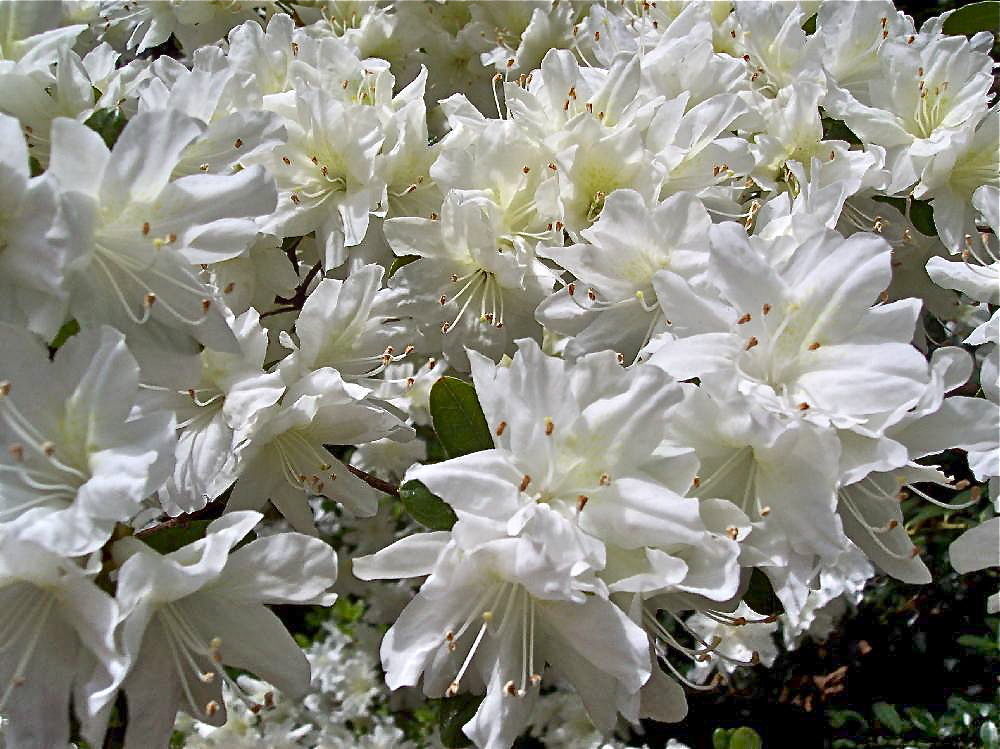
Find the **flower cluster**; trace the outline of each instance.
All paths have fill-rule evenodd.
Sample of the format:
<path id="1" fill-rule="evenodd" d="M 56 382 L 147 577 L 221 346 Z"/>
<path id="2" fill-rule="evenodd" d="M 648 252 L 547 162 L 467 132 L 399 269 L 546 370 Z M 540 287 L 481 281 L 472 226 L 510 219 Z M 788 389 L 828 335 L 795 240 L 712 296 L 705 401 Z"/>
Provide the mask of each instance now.
<path id="1" fill-rule="evenodd" d="M 379 650 L 388 688 L 419 687 L 428 698 L 486 694 L 460 728 L 480 749 L 508 749 L 524 731 L 598 745 L 624 720 L 682 720 L 686 693 L 743 665 L 772 661 L 777 613 L 752 607 L 761 585 L 777 595 L 786 643 L 830 631 L 836 614 L 878 570 L 912 584 L 932 581 L 904 526 L 901 496 L 951 506 L 982 501 L 984 483 L 998 475 L 1000 148 L 990 32 L 956 34 L 948 13 L 918 28 L 888 0 L 805 2 L 255 2 L 15 0 L 0 5 L 0 698 L 8 747 L 66 746 L 72 705 L 81 737 L 99 746 L 113 712 L 127 705 L 126 747 L 165 746 L 179 709 L 200 722 L 246 732 L 263 706 L 275 707 L 272 741 L 297 747 L 355 740 L 342 726 L 371 712 L 373 664 L 330 664 L 355 657 L 336 636 L 305 655 L 267 604 L 332 605 L 338 552 L 354 557 L 340 589 L 365 599 L 387 631 Z M 971 529 L 950 548 L 959 572 L 1000 564 L 1000 517 Z M 556 723 L 556 699 L 580 700 L 597 733 L 574 738 Z M 399 496 L 428 533 L 377 515 L 381 492 Z M 369 745 L 407 745 L 387 720 Z M 387 587 L 361 581 L 415 578 L 420 588 Z M 968 457 L 959 470 L 938 456 L 956 448 Z M 306 718 L 285 702 L 308 692 Z"/>

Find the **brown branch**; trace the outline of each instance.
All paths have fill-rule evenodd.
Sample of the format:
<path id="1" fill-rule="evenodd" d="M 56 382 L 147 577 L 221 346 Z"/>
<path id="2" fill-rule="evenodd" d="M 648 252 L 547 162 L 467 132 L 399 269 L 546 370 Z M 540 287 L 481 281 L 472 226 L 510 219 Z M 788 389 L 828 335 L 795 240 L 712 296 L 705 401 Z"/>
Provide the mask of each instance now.
<path id="1" fill-rule="evenodd" d="M 349 464 L 345 464 L 345 467 L 356 476 L 374 488 L 385 493 L 398 498 L 399 496 L 399 487 L 394 484 L 387 482 Z"/>

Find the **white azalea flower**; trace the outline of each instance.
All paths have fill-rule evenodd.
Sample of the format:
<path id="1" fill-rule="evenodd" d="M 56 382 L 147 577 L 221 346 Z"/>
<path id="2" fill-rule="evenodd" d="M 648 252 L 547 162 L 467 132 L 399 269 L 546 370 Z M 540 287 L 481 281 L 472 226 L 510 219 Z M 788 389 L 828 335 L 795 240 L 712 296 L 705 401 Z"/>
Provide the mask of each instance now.
<path id="1" fill-rule="evenodd" d="M 5 355 L 0 367 L 0 439 L 6 446 L 0 460 L 0 520 L 12 534 L 72 557 L 96 551 L 111 535 L 115 522 L 129 522 L 146 498 L 163 485 L 173 465 L 174 419 L 170 412 L 133 413 L 140 373 L 119 332 L 107 327 L 83 331 L 66 342 L 51 363 L 45 348 L 27 333 L 5 326 L 0 329 Z"/>
<path id="2" fill-rule="evenodd" d="M 70 739 L 69 711 L 71 699 L 84 736 L 95 746 L 103 742 L 103 727 L 99 715 L 110 702 L 126 671 L 127 661 L 119 652 L 113 633 L 118 614 L 117 603 L 94 583 L 95 565 L 85 568 L 30 541 L 16 539 L 0 528 L 0 710 L 6 717 L 3 728 L 7 747 L 65 747 Z"/>
<path id="3" fill-rule="evenodd" d="M 135 341 L 137 359 L 146 359 L 154 345 L 149 330 L 156 329 L 156 348 L 192 353 L 195 339 L 216 350 L 239 351 L 213 290 L 199 279 L 192 264 L 217 262 L 240 255 L 256 236 L 255 217 L 274 209 L 273 185 L 259 166 L 230 176 L 197 175 L 170 181 L 171 172 L 183 149 L 200 135 L 203 126 L 176 110 L 138 114 L 125 128 L 111 152 L 98 134 L 81 124 L 64 118 L 54 121 L 52 162 L 45 178 L 53 180 L 68 218 L 68 237 L 62 239 L 73 255 L 66 267 L 66 286 L 69 292 L 69 312 L 83 324 L 112 324 Z"/>
<path id="4" fill-rule="evenodd" d="M 381 652 L 389 688 L 415 684 L 423 673 L 423 689 L 428 696 L 453 695 L 463 688 L 486 692 L 486 697 L 463 731 L 482 749 L 508 749 L 529 721 L 546 662 L 570 681 L 581 695 L 592 719 L 605 732 L 613 727 L 618 706 L 613 696 L 617 688 L 634 695 L 650 675 L 646 635 L 615 606 L 600 595 L 585 594 L 601 587 L 584 566 L 573 564 L 572 555 L 549 548 L 542 538 L 508 537 L 500 523 L 472 526 L 466 539 L 462 520 L 455 527 L 455 535 L 442 531 L 408 537 L 372 556 L 354 560 L 354 573 L 365 579 L 431 575 L 386 635 Z"/>
<path id="5" fill-rule="evenodd" d="M 778 654 L 773 635 L 778 626 L 776 621 L 769 621 L 741 602 L 733 614 L 734 622 L 719 621 L 699 612 L 687 619 L 686 624 L 706 643 L 715 643 L 714 649 L 705 660 L 698 660 L 690 676 L 697 682 L 704 684 L 717 669 L 719 673 L 730 674 L 738 667 L 750 663 L 761 663 L 768 667 L 773 663 Z"/>
<path id="6" fill-rule="evenodd" d="M 205 537 L 164 557 L 134 538 L 118 540 L 113 551 L 119 564 L 117 598 L 122 610 L 121 633 L 133 665 L 122 686 L 131 708 L 125 742 L 128 749 L 166 744 L 178 709 L 217 726 L 225 722 L 226 712 L 221 693 L 222 682 L 231 682 L 222 665 L 249 669 L 293 698 L 305 692 L 309 683 L 309 663 L 281 622 L 262 604 L 332 604 L 335 596 L 327 591 L 337 577 L 336 555 L 323 541 L 288 532 L 263 538 L 232 551 L 263 517 L 257 512 L 231 513 L 209 524 Z"/>
<path id="7" fill-rule="evenodd" d="M 377 401 L 367 399 L 370 390 L 359 385 L 345 382 L 335 370 L 324 366 L 288 387 L 280 402 L 261 412 L 252 427 L 237 432 L 233 470 L 239 477 L 227 506 L 228 511 L 261 508 L 269 499 L 295 529 L 314 534 L 313 515 L 307 500 L 309 496 L 323 496 L 340 501 L 355 514 L 369 517 L 377 510 L 377 494 L 370 486 L 355 476 L 326 449 L 323 445 L 351 445 L 393 435 L 405 438 L 413 432 Z"/>

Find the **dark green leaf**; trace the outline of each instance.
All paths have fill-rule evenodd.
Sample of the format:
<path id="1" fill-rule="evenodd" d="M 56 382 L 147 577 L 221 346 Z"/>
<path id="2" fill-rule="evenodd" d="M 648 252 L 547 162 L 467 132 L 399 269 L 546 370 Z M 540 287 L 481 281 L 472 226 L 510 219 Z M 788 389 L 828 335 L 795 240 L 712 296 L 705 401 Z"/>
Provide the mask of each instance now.
<path id="1" fill-rule="evenodd" d="M 33 156 L 29 156 L 29 163 L 30 173 L 32 177 L 36 177 L 41 175 L 44 171 L 44 170 L 37 158 Z"/>
<path id="2" fill-rule="evenodd" d="M 462 694 L 442 699 L 439 703 L 439 724 L 441 741 L 444 746 L 453 749 L 469 746 L 473 743 L 462 731 L 462 726 L 468 722 L 475 714 L 483 700 L 483 696 L 477 695 Z"/>
<path id="3" fill-rule="evenodd" d="M 430 395 L 430 410 L 435 430 L 448 457 L 453 458 L 479 451 L 494 448 L 492 437 L 473 385 L 451 377 L 442 377 L 433 385 Z"/>
<path id="4" fill-rule="evenodd" d="M 808 34 L 814 34 L 816 31 L 817 18 L 817 14 L 812 14 L 802 25 L 802 29 Z"/>
<path id="5" fill-rule="evenodd" d="M 960 645 L 989 653 L 994 653 L 1000 650 L 1000 646 L 994 641 L 988 638 L 974 635 L 960 635 L 957 640 Z"/>
<path id="6" fill-rule="evenodd" d="M 164 528 L 147 535 L 141 537 L 142 541 L 161 554 L 168 554 L 194 542 L 204 537 L 206 529 L 211 520 L 193 520 L 180 525 Z"/>
<path id="7" fill-rule="evenodd" d="M 417 255 L 404 255 L 395 257 L 389 268 L 388 277 L 391 278 L 395 273 L 398 270 L 402 267 L 419 259 L 421 257 Z"/>
<path id="8" fill-rule="evenodd" d="M 861 145 L 862 143 L 860 139 L 843 121 L 827 117 L 822 117 L 823 135 L 823 140 L 836 140 L 845 141 L 853 145 Z"/>
<path id="9" fill-rule="evenodd" d="M 771 583 L 766 574 L 759 569 L 754 568 L 751 574 L 749 586 L 743 598 L 744 602 L 757 613 L 766 616 L 777 615 L 784 612 L 783 606 L 774 591 Z"/>
<path id="10" fill-rule="evenodd" d="M 872 708 L 876 718 L 882 725 L 890 730 L 897 735 L 903 734 L 907 727 L 907 723 L 901 717 L 894 706 L 884 702 L 879 702 L 874 704 Z"/>
<path id="11" fill-rule="evenodd" d="M 934 716 L 927 709 L 916 707 L 907 707 L 906 713 L 911 722 L 919 729 L 929 736 L 938 736 L 938 730 Z"/>
<path id="12" fill-rule="evenodd" d="M 987 31 L 992 33 L 996 36 L 1000 35 L 1000 3 L 996 0 L 991 0 L 963 6 L 947 17 L 943 25 L 944 34 L 971 36 L 981 31 Z"/>
<path id="13" fill-rule="evenodd" d="M 399 486 L 399 496 L 407 512 L 419 523 L 430 530 L 450 530 L 457 520 L 457 516 L 449 505 L 428 490 L 422 482 L 415 480 L 411 480 Z"/>
<path id="14" fill-rule="evenodd" d="M 99 134 L 109 149 L 113 147 L 128 121 L 118 109 L 102 109 L 96 111 L 86 120 L 84 124 Z"/>

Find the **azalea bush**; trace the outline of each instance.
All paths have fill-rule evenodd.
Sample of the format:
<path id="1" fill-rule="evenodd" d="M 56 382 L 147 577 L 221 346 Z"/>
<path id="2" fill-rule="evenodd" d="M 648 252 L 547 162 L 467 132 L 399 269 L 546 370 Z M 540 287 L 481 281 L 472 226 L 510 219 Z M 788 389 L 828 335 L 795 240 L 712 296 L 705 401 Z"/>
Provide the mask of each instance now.
<path id="1" fill-rule="evenodd" d="M 993 88 L 997 2 L 978 3 L 917 23 L 889 2 L 259 2 L 14 0 L 0 3 L 0 610 L 0 743 L 9 749 L 189 747 L 681 747 L 653 726 L 684 722 L 690 695 L 739 686 L 749 673 L 832 637 L 875 579 L 956 591 L 965 574 L 1000 565 L 998 355 L 1000 284 L 1000 122 Z M 829 722 L 846 748 L 873 725 L 903 740 L 968 735 L 997 746 L 995 694 L 949 702 L 947 716 L 877 704 L 872 715 L 841 709 Z M 716 748 L 761 747 L 756 730 L 729 724 L 713 732 Z M 982 617 L 1000 607 L 995 575 L 972 603 Z M 964 643 L 995 664 L 987 624 Z M 837 693 L 836 671 L 816 683 L 822 695 Z"/>

